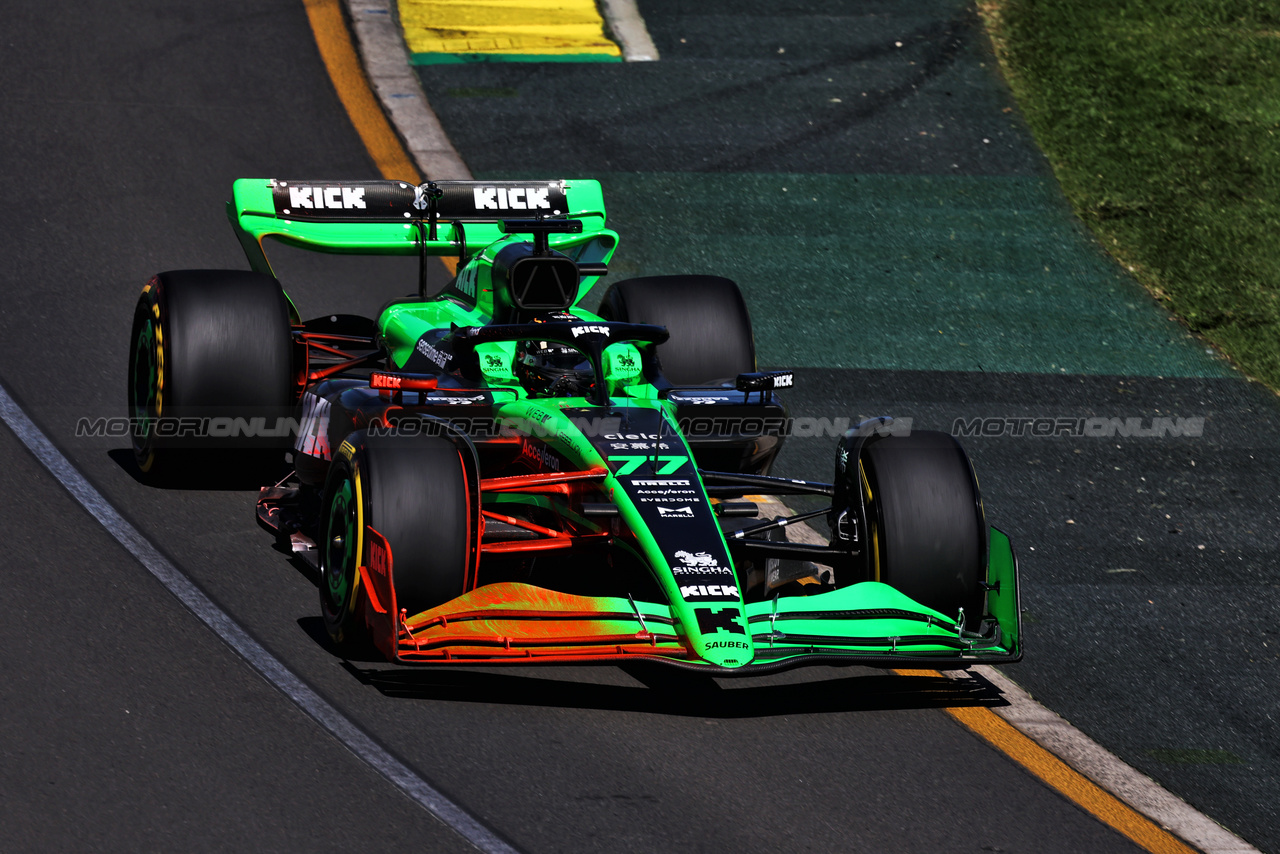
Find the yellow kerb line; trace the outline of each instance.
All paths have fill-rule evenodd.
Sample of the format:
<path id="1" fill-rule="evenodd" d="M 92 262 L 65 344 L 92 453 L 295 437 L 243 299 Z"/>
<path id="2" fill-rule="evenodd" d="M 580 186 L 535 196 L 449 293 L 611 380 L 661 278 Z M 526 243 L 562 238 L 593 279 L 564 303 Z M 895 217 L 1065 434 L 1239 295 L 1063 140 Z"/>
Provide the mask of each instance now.
<path id="1" fill-rule="evenodd" d="M 368 82 L 344 20 L 340 0 L 302 0 L 322 59 L 341 102 L 379 173 L 383 178 L 420 184 L 423 179 L 386 117 Z M 457 259 L 453 258 L 440 258 L 452 276 L 456 272 Z"/>
<path id="2" fill-rule="evenodd" d="M 420 184 L 421 176 L 385 116 L 368 83 L 343 18 L 340 0 L 303 0 L 320 53 L 338 95 L 365 147 L 383 178 Z"/>
<path id="3" fill-rule="evenodd" d="M 1090 780 L 989 709 L 982 707 L 952 707 L 944 709 L 952 717 L 1028 770 L 1048 785 L 1109 826 L 1152 854 L 1198 854 L 1195 850 Z M 894 669 L 894 673 L 903 676 L 946 678 L 940 672 L 929 670 Z"/>

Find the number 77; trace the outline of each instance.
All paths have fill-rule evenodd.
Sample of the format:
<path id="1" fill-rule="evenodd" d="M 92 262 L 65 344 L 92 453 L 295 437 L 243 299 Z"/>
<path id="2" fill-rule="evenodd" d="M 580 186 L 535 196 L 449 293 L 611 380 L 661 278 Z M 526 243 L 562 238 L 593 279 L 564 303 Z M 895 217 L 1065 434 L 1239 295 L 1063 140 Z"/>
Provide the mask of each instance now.
<path id="1" fill-rule="evenodd" d="M 646 455 L 611 455 L 607 457 L 609 462 L 621 462 L 616 472 L 617 476 L 624 476 L 632 474 L 644 463 L 654 458 Z M 662 467 L 655 473 L 659 475 L 668 475 L 673 473 L 683 466 L 688 460 L 687 456 L 673 455 L 659 455 L 656 459 L 662 463 Z"/>

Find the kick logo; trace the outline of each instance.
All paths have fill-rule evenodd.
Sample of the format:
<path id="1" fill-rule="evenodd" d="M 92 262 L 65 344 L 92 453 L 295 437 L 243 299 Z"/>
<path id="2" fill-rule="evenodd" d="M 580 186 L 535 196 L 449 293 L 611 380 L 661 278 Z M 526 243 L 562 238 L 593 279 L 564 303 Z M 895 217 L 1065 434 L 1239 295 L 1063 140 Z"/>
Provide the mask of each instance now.
<path id="1" fill-rule="evenodd" d="M 551 206 L 548 198 L 549 188 L 488 188 L 478 187 L 473 189 L 475 210 L 534 210 L 545 209 L 550 210 Z"/>
<path id="2" fill-rule="evenodd" d="M 721 630 L 737 634 L 746 634 L 745 630 L 739 624 L 740 614 L 737 608 L 724 608 L 716 610 L 708 608 L 695 608 L 695 613 L 700 633 L 704 635 L 711 634 Z"/>
<path id="3" fill-rule="evenodd" d="M 734 585 L 681 585 L 680 590 L 681 597 L 686 601 L 735 599 L 739 598 L 739 588 Z"/>
<path id="4" fill-rule="evenodd" d="M 385 541 L 380 537 L 371 537 L 369 541 L 369 552 L 370 558 L 369 565 L 372 570 L 384 578 L 388 577 L 391 564 L 389 551 Z"/>
<path id="5" fill-rule="evenodd" d="M 476 287 L 478 276 L 478 264 L 470 264 L 463 268 L 458 274 L 455 280 L 455 287 L 457 291 L 473 299 L 476 297 Z"/>
<path id="6" fill-rule="evenodd" d="M 364 197 L 365 189 L 361 187 L 325 187 L 289 186 L 290 207 L 297 209 L 366 209 Z"/>

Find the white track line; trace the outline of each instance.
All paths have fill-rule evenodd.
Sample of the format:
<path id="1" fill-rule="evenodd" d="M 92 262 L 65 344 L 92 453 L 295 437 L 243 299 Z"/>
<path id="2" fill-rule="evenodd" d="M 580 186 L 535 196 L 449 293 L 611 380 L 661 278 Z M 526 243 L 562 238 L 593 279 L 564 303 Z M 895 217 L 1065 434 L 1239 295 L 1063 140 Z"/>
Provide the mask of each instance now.
<path id="1" fill-rule="evenodd" d="M 358 757 L 393 783 L 398 789 L 486 854 L 513 854 L 517 851 L 430 785 L 423 778 L 381 746 L 258 643 L 235 620 L 212 601 L 107 501 L 54 445 L 17 404 L 4 387 L 0 385 L 0 417 L 27 448 L 71 494 L 136 559 L 179 600 L 266 679 Z"/>
<path id="2" fill-rule="evenodd" d="M 473 176 L 445 133 L 438 119 L 430 107 L 409 57 L 399 25 L 398 13 L 394 0 L 344 0 L 355 32 L 357 48 L 366 74 L 379 101 L 426 180 L 470 180 Z"/>
<path id="3" fill-rule="evenodd" d="M 1207 854 L 1261 854 L 1258 850 L 1109 752 L 1067 721 L 1034 700 L 1027 692 L 991 666 L 975 666 L 971 670 L 997 687 L 1010 705 L 991 709 L 1009 723 L 1094 782 L 1154 822 Z M 970 678 L 967 672 L 959 671 L 945 674 L 956 679 Z"/>
<path id="4" fill-rule="evenodd" d="M 626 61 L 651 61 L 659 59 L 658 51 L 650 36 L 634 0 L 599 0 L 603 13 L 612 34 L 618 41 Z"/>

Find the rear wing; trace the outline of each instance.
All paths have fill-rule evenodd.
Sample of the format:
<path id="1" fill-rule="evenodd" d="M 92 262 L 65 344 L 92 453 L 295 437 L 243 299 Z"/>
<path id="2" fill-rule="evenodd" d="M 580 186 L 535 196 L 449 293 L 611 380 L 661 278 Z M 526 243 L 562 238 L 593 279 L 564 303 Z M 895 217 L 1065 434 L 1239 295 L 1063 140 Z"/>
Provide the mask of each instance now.
<path id="1" fill-rule="evenodd" d="M 583 221 L 583 233 L 551 235 L 550 246 L 564 251 L 604 237 L 612 249 L 617 236 L 605 228 L 605 213 L 600 183 L 594 180 L 487 181 L 438 181 L 418 185 L 397 181 L 321 181 L 244 178 L 234 181 L 233 198 L 227 205 L 227 214 L 253 269 L 273 276 L 262 242 L 269 237 L 293 246 L 330 253 L 447 256 L 468 255 L 504 237 L 500 221 L 541 215 L 562 216 Z"/>

